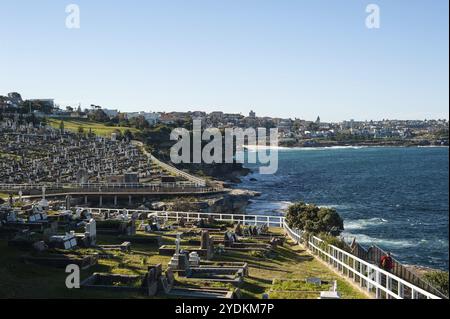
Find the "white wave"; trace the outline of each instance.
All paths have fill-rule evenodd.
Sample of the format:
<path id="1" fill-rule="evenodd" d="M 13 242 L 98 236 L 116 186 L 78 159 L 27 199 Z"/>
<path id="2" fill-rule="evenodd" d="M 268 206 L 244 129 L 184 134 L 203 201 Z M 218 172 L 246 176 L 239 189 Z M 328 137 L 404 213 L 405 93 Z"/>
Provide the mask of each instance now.
<path id="1" fill-rule="evenodd" d="M 366 219 L 348 220 L 344 220 L 344 229 L 347 230 L 352 230 L 365 229 L 369 227 L 374 226 L 382 225 L 388 222 L 386 219 L 380 218 L 369 218 L 371 219 Z"/>
<path id="2" fill-rule="evenodd" d="M 366 246 L 376 245 L 388 248 L 402 248 L 415 247 L 420 244 L 416 241 L 403 240 L 395 239 L 384 239 L 371 237 L 367 235 L 363 234 L 353 234 L 344 232 L 342 236 L 349 238 L 356 238 L 357 242 Z"/>
<path id="3" fill-rule="evenodd" d="M 325 146 L 323 147 L 296 147 L 284 148 L 282 149 L 293 150 L 299 150 L 306 151 L 311 150 L 309 151 L 316 150 L 330 150 L 349 149 L 362 149 L 370 147 L 368 146 Z"/>
<path id="4" fill-rule="evenodd" d="M 368 146 L 334 146 L 312 147 L 287 147 L 279 146 L 259 145 L 243 145 L 243 148 L 248 150 L 249 151 L 256 151 L 260 149 L 264 150 L 268 150 L 273 149 L 273 150 L 294 151 L 300 150 L 303 151 L 326 150 L 341 149 L 361 149 L 370 147 Z"/>
<path id="5" fill-rule="evenodd" d="M 352 207 L 351 205 L 341 204 L 333 204 L 331 205 L 319 205 L 319 207 L 324 208 L 333 208 L 339 211 L 340 210 L 350 209 Z"/>
<path id="6" fill-rule="evenodd" d="M 416 147 L 420 148 L 449 148 L 449 146 L 447 145 L 420 145 Z"/>
<path id="7" fill-rule="evenodd" d="M 260 145 L 243 145 L 243 148 L 248 150 L 249 151 L 256 151 L 260 149 L 264 150 L 268 150 L 272 149 L 277 150 L 287 150 L 291 148 L 279 146 Z"/>

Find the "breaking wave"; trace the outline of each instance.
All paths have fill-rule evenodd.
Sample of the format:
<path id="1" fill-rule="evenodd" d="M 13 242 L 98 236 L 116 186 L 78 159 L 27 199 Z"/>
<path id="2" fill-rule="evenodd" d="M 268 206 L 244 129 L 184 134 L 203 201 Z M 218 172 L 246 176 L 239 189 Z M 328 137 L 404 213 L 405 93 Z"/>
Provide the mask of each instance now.
<path id="1" fill-rule="evenodd" d="M 369 218 L 371 219 L 366 219 L 348 220 L 344 220 L 344 229 L 347 230 L 355 230 L 366 229 L 369 227 L 382 225 L 387 223 L 389 221 L 388 220 L 381 218 Z"/>
<path id="2" fill-rule="evenodd" d="M 398 248 L 404 248 L 415 247 L 419 245 L 419 242 L 415 241 L 395 239 L 383 239 L 371 237 L 367 235 L 363 234 L 352 234 L 344 233 L 343 236 L 348 238 L 348 239 L 352 238 L 356 238 L 357 242 L 366 246 L 375 245 L 382 247 L 395 249 Z"/>

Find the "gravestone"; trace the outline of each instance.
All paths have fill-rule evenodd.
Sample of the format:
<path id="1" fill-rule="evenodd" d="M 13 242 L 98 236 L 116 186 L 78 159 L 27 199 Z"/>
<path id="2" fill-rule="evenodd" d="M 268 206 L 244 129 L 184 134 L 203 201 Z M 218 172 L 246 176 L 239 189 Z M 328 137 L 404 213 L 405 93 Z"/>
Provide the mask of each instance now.
<path id="1" fill-rule="evenodd" d="M 149 267 L 148 272 L 146 275 L 146 280 L 147 292 L 148 296 L 155 296 L 158 290 L 158 281 L 159 277 L 157 271 L 154 267 Z"/>
<path id="2" fill-rule="evenodd" d="M 314 277 L 310 277 L 306 279 L 306 283 L 310 283 L 315 285 L 319 285 L 319 287 L 322 283 L 322 280 L 320 278 Z"/>
<path id="3" fill-rule="evenodd" d="M 281 238 L 273 237 L 272 237 L 269 242 L 272 247 L 282 246 L 284 242 L 284 238 L 280 237 Z"/>
<path id="4" fill-rule="evenodd" d="M 169 267 L 163 276 L 160 276 L 160 281 L 161 287 L 165 294 L 170 293 L 174 285 L 175 281 L 173 270 Z"/>
<path id="5" fill-rule="evenodd" d="M 192 266 L 196 267 L 200 265 L 200 261 L 201 261 L 199 256 L 197 252 L 191 252 L 189 255 L 189 264 Z"/>
<path id="6" fill-rule="evenodd" d="M 184 272 L 186 277 L 190 275 L 190 270 L 189 257 L 188 252 L 184 251 L 181 251 L 179 255 L 178 266 L 178 270 L 180 270 Z"/>
<path id="7" fill-rule="evenodd" d="M 242 236 L 242 227 L 240 222 L 235 226 L 234 231 L 234 233 L 239 236 Z"/>
<path id="8" fill-rule="evenodd" d="M 212 240 L 210 236 L 209 235 L 209 231 L 207 230 L 202 230 L 201 237 L 201 249 L 206 250 L 206 259 L 209 260 L 213 258 L 214 254 L 214 245 Z"/>
<path id="9" fill-rule="evenodd" d="M 228 231 L 224 233 L 224 242 L 226 247 L 232 247 L 233 245 L 237 240 L 235 234 Z"/>
<path id="10" fill-rule="evenodd" d="M 180 244 L 181 242 L 180 233 L 177 233 L 177 237 L 175 242 L 176 244 L 175 252 L 169 263 L 169 267 L 170 267 L 176 270 L 179 269 L 180 264 L 179 266 L 180 252 Z"/>
<path id="11" fill-rule="evenodd" d="M 70 210 L 71 206 L 71 197 L 70 195 L 66 195 L 65 202 L 66 210 Z"/>
<path id="12" fill-rule="evenodd" d="M 92 219 L 86 224 L 85 229 L 85 236 L 87 239 L 90 247 L 91 246 L 95 246 L 96 242 L 96 221 L 93 219 Z"/>

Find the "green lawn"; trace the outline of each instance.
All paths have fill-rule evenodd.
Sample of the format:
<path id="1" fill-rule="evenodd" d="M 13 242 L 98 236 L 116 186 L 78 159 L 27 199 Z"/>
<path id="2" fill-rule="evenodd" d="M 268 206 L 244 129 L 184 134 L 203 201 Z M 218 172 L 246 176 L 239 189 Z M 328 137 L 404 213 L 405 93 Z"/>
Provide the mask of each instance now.
<path id="1" fill-rule="evenodd" d="M 119 130 L 123 134 L 126 130 L 130 130 L 133 134 L 139 131 L 134 128 L 129 127 L 117 126 L 108 126 L 103 123 L 93 121 L 77 119 L 64 119 L 64 129 L 77 133 L 80 126 L 82 127 L 86 133 L 91 129 L 94 134 L 101 136 L 110 136 L 115 130 Z M 59 128 L 61 120 L 59 119 L 49 119 L 48 122 L 53 128 Z"/>
<path id="2" fill-rule="evenodd" d="M 358 290 L 354 288 L 346 281 L 314 258 L 306 251 L 297 245 L 288 242 L 282 247 L 277 247 L 275 256 L 268 258 L 254 256 L 250 253 L 238 252 L 228 253 L 223 259 L 234 261 L 240 261 L 244 260 L 248 262 L 250 267 L 249 272 L 249 277 L 245 278 L 245 282 L 242 288 L 243 296 L 249 298 L 261 298 L 263 293 L 268 293 L 271 299 L 317 299 L 320 295 L 320 290 L 328 290 L 329 286 L 322 286 L 313 293 L 310 293 L 311 290 L 305 282 L 306 278 L 311 277 L 316 277 L 330 281 L 337 280 L 338 289 L 344 299 L 348 299 L 363 298 L 368 298 Z M 280 289 L 280 281 L 286 281 L 285 286 L 287 282 L 294 280 L 298 285 L 290 285 L 289 289 Z"/>

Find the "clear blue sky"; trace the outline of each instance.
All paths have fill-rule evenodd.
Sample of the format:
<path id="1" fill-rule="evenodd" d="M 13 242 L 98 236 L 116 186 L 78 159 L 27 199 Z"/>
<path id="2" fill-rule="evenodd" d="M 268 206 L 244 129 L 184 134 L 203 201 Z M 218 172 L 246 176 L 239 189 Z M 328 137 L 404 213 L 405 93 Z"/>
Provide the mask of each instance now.
<path id="1" fill-rule="evenodd" d="M 0 0 L 0 68 L 0 95 L 17 90 L 26 98 L 54 98 L 60 102 L 81 102 L 83 106 L 95 104 L 124 111 L 219 110 L 246 114 L 252 109 L 260 115 L 314 119 L 319 115 L 324 120 L 401 118 L 405 119 L 448 118 L 449 93 L 448 0 L 369 0 L 191 0 L 129 1 L 55 0 L 28 1 L 20 0 Z M 65 29 L 65 6 L 71 3 L 79 4 L 81 11 L 81 28 L 76 30 Z M 374 2 L 381 7 L 381 28 L 376 30 L 365 28 L 366 6 Z"/>

